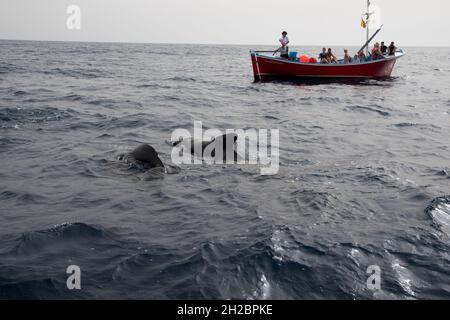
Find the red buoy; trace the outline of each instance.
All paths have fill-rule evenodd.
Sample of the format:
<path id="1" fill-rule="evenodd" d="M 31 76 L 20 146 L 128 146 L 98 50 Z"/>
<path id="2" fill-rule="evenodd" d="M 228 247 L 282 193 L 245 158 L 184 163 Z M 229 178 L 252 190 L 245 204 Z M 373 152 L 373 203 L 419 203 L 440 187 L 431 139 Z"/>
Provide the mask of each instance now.
<path id="1" fill-rule="evenodd" d="M 309 63 L 310 59 L 311 58 L 307 55 L 302 55 L 300 58 L 300 62 L 305 63 Z"/>

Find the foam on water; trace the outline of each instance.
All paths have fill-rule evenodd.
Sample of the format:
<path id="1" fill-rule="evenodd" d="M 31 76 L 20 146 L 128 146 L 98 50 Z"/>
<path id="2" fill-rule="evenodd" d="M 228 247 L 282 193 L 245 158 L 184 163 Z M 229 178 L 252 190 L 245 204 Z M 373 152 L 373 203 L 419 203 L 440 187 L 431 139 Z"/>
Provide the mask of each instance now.
<path id="1" fill-rule="evenodd" d="M 435 199 L 432 203 L 426 210 L 426 211 L 430 216 L 435 224 L 446 234 L 450 237 L 450 197 L 446 196 L 448 197 L 443 197 Z"/>

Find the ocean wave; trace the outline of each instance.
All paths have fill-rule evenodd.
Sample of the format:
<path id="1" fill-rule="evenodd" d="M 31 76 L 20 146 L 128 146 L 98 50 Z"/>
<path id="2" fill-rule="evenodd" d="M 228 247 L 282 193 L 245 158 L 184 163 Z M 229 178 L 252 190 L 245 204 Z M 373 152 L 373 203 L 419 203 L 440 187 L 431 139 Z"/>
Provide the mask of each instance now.
<path id="1" fill-rule="evenodd" d="M 186 253 L 181 256 L 174 251 L 147 248 L 145 253 L 134 255 L 121 262 L 115 269 L 113 273 L 113 279 L 117 282 L 125 282 L 139 289 L 146 288 L 147 294 L 141 293 L 143 298 L 153 298 L 152 292 L 156 290 L 160 292 L 159 297 L 165 297 L 171 299 L 269 299 L 279 294 L 271 291 L 272 271 L 281 263 L 273 258 L 270 246 L 263 243 L 257 243 L 247 247 L 233 249 L 228 245 L 218 242 L 206 242 L 193 252 Z M 282 297 L 288 297 L 284 293 Z"/>
<path id="2" fill-rule="evenodd" d="M 430 217 L 435 225 L 443 232 L 448 236 L 450 236 L 450 196 L 443 196 L 445 197 L 440 197 L 433 200 L 431 204 L 424 210 Z"/>
<path id="3" fill-rule="evenodd" d="M 66 285 L 54 279 L 48 278 L 44 278 L 45 279 L 16 281 L 0 281 L 0 300 L 30 300 L 53 299 L 62 299 L 77 298 L 79 295 L 67 289 Z M 1 283 L 6 282 L 8 283 Z"/>
<path id="4" fill-rule="evenodd" d="M 351 106 L 346 108 L 352 111 L 365 112 L 377 113 L 376 114 L 386 117 L 390 116 L 390 113 L 386 111 L 381 110 L 381 108 L 370 107 L 362 106 Z"/>
<path id="5" fill-rule="evenodd" d="M 331 209 L 335 209 L 337 205 L 338 198 L 335 196 L 327 192 L 320 192 L 313 190 L 302 189 L 304 190 L 298 190 L 291 193 L 291 197 L 296 201 L 297 205 L 301 208 L 307 207 L 310 209 L 322 212 L 324 210 Z"/>
<path id="6" fill-rule="evenodd" d="M 431 129 L 435 129 L 439 130 L 443 128 L 433 124 L 423 124 L 407 122 L 401 122 L 403 123 L 398 123 L 393 125 L 394 127 L 401 128 L 412 128 Z"/>
<path id="7" fill-rule="evenodd" d="M 62 98 L 63 100 L 78 101 L 83 100 L 83 96 L 82 96 L 78 94 L 70 94 L 68 95 L 67 95 Z"/>
<path id="8" fill-rule="evenodd" d="M 49 200 L 44 196 L 40 194 L 35 193 L 10 191 L 7 190 L 5 191 L 0 192 L 0 200 L 6 201 L 10 201 L 14 200 L 16 206 L 24 206 L 34 204 L 40 204 L 44 203 Z"/>
<path id="9" fill-rule="evenodd" d="M 67 69 L 59 68 L 55 68 L 48 71 L 43 71 L 43 73 L 51 75 L 60 75 L 68 77 L 70 77 L 78 79 L 86 79 L 107 78 L 111 78 L 111 75 L 107 72 L 103 70 L 91 68 L 87 69 L 80 68 L 76 69 L 72 69 L 66 68 Z"/>
<path id="10" fill-rule="evenodd" d="M 131 116 L 127 116 L 119 118 L 114 117 L 106 121 L 95 123 L 95 127 L 102 129 L 123 128 L 136 128 L 145 126 L 149 123 L 148 122 L 145 118 L 145 116 L 140 116 L 140 114 L 138 114 Z"/>
<path id="11" fill-rule="evenodd" d="M 129 257 L 118 265 L 113 273 L 113 280 L 120 283 L 125 282 L 138 290 L 143 290 L 138 296 L 142 298 L 154 298 L 152 292 L 159 291 L 159 296 L 171 299 L 285 299 L 330 296 L 337 296 L 348 299 L 353 297 L 342 284 L 330 285 L 326 274 L 333 274 L 332 269 L 325 263 L 327 252 L 318 246 L 303 244 L 295 239 L 290 229 L 286 227 L 275 227 L 273 231 L 269 236 L 252 243 L 242 244 L 234 244 L 217 241 L 208 241 L 195 250 L 181 255 L 177 250 L 158 250 L 146 249 L 146 252 Z M 329 286 L 330 291 L 325 294 L 321 288 L 325 285 Z M 295 286 L 289 286 L 288 283 L 295 283 Z M 323 262 L 317 267 L 319 260 Z"/>
<path id="12" fill-rule="evenodd" d="M 167 250 L 155 248 L 150 249 L 143 249 L 144 253 L 138 253 L 126 258 L 115 267 L 111 277 L 115 281 L 119 281 L 128 280 L 132 274 L 137 274 L 141 272 L 148 274 L 150 276 L 153 272 L 155 275 L 172 264 L 179 257 Z"/>
<path id="13" fill-rule="evenodd" d="M 24 71 L 22 70 L 24 69 L 16 65 L 11 63 L 1 62 L 0 63 L 0 74 L 4 74 L 16 72 L 20 71 Z"/>
<path id="14" fill-rule="evenodd" d="M 146 115 L 135 114 L 131 116 L 117 117 L 97 117 L 101 119 L 97 119 L 87 120 L 75 122 L 70 122 L 64 127 L 68 130 L 93 129 L 104 130 L 109 130 L 121 128 L 123 129 L 128 128 L 134 128 L 144 127 L 149 124 L 146 119 Z M 136 133 L 130 132 L 121 136 L 124 138 L 128 136 L 132 137 L 136 137 Z"/>
<path id="15" fill-rule="evenodd" d="M 321 103 L 326 103 L 337 104 L 341 102 L 341 99 L 338 97 L 337 97 L 322 96 L 317 98 L 317 101 Z"/>
<path id="16" fill-rule="evenodd" d="M 16 90 L 18 91 L 14 91 L 13 94 L 16 96 L 21 96 L 28 95 L 31 93 L 21 90 Z"/>
<path id="17" fill-rule="evenodd" d="M 154 83 L 156 84 L 140 84 L 135 86 L 138 88 L 144 88 L 159 89 L 170 89 L 173 87 L 169 86 L 160 84 Z"/>
<path id="18" fill-rule="evenodd" d="M 37 252 L 41 252 L 46 249 L 53 250 L 57 247 L 64 249 L 70 249 L 70 245 L 83 246 L 88 243 L 95 244 L 111 244 L 117 241 L 116 236 L 112 233 L 99 226 L 96 226 L 83 223 L 65 223 L 51 228 L 38 231 L 27 232 L 21 235 L 16 241 L 13 251 L 15 254 L 19 255 Z"/>
<path id="19" fill-rule="evenodd" d="M 176 76 L 168 79 L 167 80 L 178 82 L 195 82 L 198 80 L 192 77 L 184 76 Z"/>
<path id="20" fill-rule="evenodd" d="M 31 142 L 31 140 L 12 137 L 1 137 L 0 140 L 0 150 L 4 151 L 9 148 L 11 148 L 18 145 L 29 143 Z"/>
<path id="21" fill-rule="evenodd" d="M 386 167 L 358 167 L 345 174 L 350 174 L 353 180 L 366 184 L 382 185 L 383 187 L 388 188 L 402 189 L 414 184 L 413 182 L 406 179 L 401 179 L 396 171 Z"/>
<path id="22" fill-rule="evenodd" d="M 437 176 L 450 177 L 449 170 L 443 169 L 441 170 L 433 170 Z"/>
<path id="23" fill-rule="evenodd" d="M 412 296 L 413 297 L 416 295 L 413 289 L 413 277 L 412 273 L 397 259 L 393 261 L 391 266 L 396 276 L 397 280 L 397 282 L 400 286 L 406 295 Z"/>
<path id="24" fill-rule="evenodd" d="M 74 117 L 76 114 L 76 112 L 70 109 L 66 110 L 62 110 L 54 107 L 38 108 L 10 108 L 0 108 L 0 127 L 13 127 L 17 125 L 31 124 L 40 124 L 57 121 L 65 120 Z"/>

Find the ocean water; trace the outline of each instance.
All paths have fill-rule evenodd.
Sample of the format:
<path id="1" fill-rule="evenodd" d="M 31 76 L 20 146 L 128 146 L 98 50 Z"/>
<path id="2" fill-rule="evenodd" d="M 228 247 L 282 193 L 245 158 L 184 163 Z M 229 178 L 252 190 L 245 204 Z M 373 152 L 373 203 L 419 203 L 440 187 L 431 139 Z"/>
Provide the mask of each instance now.
<path id="1" fill-rule="evenodd" d="M 406 48 L 407 56 L 398 61 L 391 80 L 381 81 L 312 84 L 283 82 L 254 83 L 247 46 L 218 46 L 33 42 L 0 41 L 0 299 L 439 299 L 450 299 L 450 78 L 450 48 Z M 258 166 L 228 165 L 180 165 L 181 172 L 147 180 L 118 160 L 118 155 L 146 142 L 153 145 L 165 163 L 170 163 L 171 148 L 166 142 L 176 128 L 192 130 L 194 121 L 202 121 L 205 129 L 280 129 L 280 170 L 276 176 L 260 176 Z M 67 266 L 76 264 L 81 270 L 81 290 L 67 290 Z M 380 266 L 380 290 L 367 289 L 368 266 Z M 318 53 L 321 48 L 297 48 L 301 52 Z"/>

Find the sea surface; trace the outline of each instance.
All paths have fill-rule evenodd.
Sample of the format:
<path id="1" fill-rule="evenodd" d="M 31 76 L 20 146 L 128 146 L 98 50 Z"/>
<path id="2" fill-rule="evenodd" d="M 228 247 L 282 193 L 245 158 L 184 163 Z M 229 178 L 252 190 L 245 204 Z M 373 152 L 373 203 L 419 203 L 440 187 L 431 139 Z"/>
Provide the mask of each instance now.
<path id="1" fill-rule="evenodd" d="M 407 55 L 398 61 L 391 80 L 354 83 L 310 83 L 276 82 L 254 83 L 247 46 L 224 46 L 0 41 L 0 299 L 450 299 L 450 48 L 406 48 Z M 175 129 L 193 130 L 194 121 L 202 121 L 204 129 L 280 129 L 280 169 L 277 175 L 263 176 L 255 165 L 180 165 L 180 172 L 147 179 L 117 159 L 119 155 L 147 142 L 153 146 L 166 164 L 171 162 L 172 147 L 167 143 Z M 81 267 L 81 290 L 68 290 L 66 268 L 72 264 Z M 367 285 L 369 266 L 380 267 L 380 289 L 371 290 Z M 318 53 L 321 48 L 296 48 L 299 52 Z M 339 54 L 344 48 L 333 48 Z"/>

